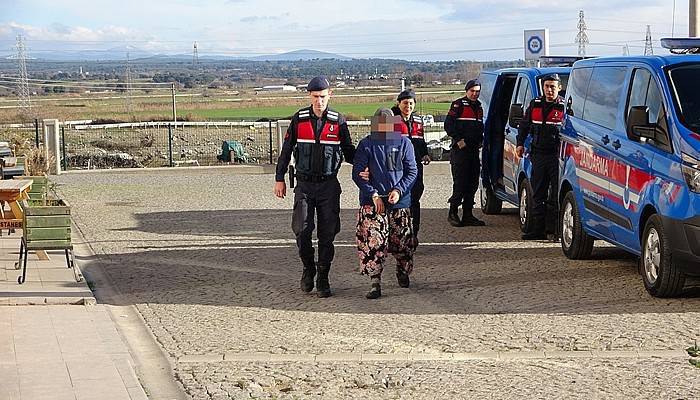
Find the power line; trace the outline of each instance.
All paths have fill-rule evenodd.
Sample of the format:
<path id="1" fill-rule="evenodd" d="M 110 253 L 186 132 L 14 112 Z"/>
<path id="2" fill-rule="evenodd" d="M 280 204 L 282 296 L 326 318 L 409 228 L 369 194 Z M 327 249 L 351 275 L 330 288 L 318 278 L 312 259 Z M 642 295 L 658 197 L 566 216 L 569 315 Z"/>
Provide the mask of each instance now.
<path id="1" fill-rule="evenodd" d="M 111 82 L 89 81 L 75 81 L 73 80 L 69 81 L 55 80 L 33 79 L 27 79 L 28 82 L 37 82 L 43 84 L 49 84 L 53 83 L 62 84 L 73 84 L 78 85 L 82 84 L 90 86 L 96 86 L 119 85 L 124 85 L 124 82 Z M 168 89 L 172 82 L 138 82 L 137 85 L 144 85 L 149 86 L 153 85 L 158 86 L 168 86 L 167 89 Z M 15 76 L 7 75 L 0 75 L 0 79 L 11 80 L 19 80 L 20 78 Z M 156 88 L 146 88 L 149 89 L 158 89 Z"/>
<path id="2" fill-rule="evenodd" d="M 121 87 L 107 86 L 98 86 L 78 85 L 66 84 L 48 83 L 44 84 L 37 82 L 28 82 L 28 86 L 44 88 L 42 87 L 62 87 L 67 88 L 86 89 L 109 90 L 118 90 L 123 89 L 126 87 L 125 83 L 120 83 Z M 6 80 L 0 77 L 0 83 L 13 84 L 17 85 L 20 83 L 16 80 Z M 144 88 L 135 88 L 138 90 L 170 90 L 170 88 L 153 88 L 148 87 Z"/>

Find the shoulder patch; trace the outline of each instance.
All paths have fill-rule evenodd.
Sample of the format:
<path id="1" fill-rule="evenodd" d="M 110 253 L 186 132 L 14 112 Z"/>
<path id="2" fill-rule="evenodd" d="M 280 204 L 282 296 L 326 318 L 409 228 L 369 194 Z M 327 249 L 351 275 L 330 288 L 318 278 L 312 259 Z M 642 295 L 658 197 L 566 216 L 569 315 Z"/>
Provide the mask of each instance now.
<path id="1" fill-rule="evenodd" d="M 305 110 L 300 110 L 297 114 L 299 119 L 309 119 L 310 117 L 310 113 L 308 109 L 303 109 Z"/>
<path id="2" fill-rule="evenodd" d="M 338 121 L 339 117 L 339 114 L 336 112 L 328 110 L 326 114 L 327 119 L 331 121 Z"/>

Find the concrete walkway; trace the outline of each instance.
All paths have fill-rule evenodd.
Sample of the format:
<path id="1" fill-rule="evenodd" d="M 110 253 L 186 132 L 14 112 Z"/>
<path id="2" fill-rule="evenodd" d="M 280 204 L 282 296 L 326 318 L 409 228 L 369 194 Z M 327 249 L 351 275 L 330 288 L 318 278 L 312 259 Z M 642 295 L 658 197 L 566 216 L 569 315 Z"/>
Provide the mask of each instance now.
<path id="1" fill-rule="evenodd" d="M 8 237 L 6 230 L 0 238 L 0 320 L 0 399 L 6 400 L 116 399 L 131 400 L 147 398 L 135 372 L 133 359 L 106 306 L 96 304 L 95 299 L 85 281 L 76 282 L 72 270 L 67 269 L 63 252 L 49 252 L 49 260 L 41 260 L 31 251 L 28 258 L 27 281 L 20 286 L 16 281 L 21 271 L 14 268 L 18 253 L 21 230 Z"/>

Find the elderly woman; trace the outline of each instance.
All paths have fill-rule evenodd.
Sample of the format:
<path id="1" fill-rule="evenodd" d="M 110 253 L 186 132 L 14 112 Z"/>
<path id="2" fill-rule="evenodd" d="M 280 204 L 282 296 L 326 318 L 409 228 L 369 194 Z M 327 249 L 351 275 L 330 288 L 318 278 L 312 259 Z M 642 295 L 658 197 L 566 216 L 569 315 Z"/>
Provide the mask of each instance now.
<path id="1" fill-rule="evenodd" d="M 353 164 L 352 178 L 360 190 L 360 204 L 356 236 L 362 274 L 370 275 L 371 281 L 371 289 L 366 296 L 369 300 L 381 297 L 381 276 L 387 253 L 392 253 L 397 263 L 396 275 L 400 287 L 408 288 L 410 284 L 409 276 L 413 268 L 413 254 L 415 250 L 411 212 L 411 189 L 417 177 L 417 168 L 413 146 L 408 138 L 401 135 L 401 125 L 404 123 L 399 115 L 395 117 L 389 109 L 379 109 L 372 119 L 371 134 L 359 141 Z M 363 179 L 362 172 L 369 170 L 369 180 Z"/>

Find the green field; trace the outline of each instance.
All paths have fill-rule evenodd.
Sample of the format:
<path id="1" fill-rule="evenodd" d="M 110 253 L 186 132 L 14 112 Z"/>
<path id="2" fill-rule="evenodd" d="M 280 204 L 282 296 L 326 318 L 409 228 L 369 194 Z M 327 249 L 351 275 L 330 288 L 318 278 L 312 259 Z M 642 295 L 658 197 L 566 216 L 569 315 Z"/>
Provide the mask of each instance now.
<path id="1" fill-rule="evenodd" d="M 221 109 L 209 109 L 189 110 L 185 107 L 177 113 L 185 115 L 189 113 L 205 119 L 216 120 L 224 120 L 228 119 L 235 120 L 245 119 L 276 118 L 285 118 L 294 114 L 300 108 L 296 106 L 258 106 L 260 107 Z M 373 115 L 376 110 L 380 107 L 389 107 L 393 106 L 393 102 L 380 102 L 376 103 L 352 104 L 335 104 L 331 103 L 330 107 L 346 115 L 351 118 L 367 118 Z M 439 102 L 429 103 L 419 103 L 417 109 L 418 114 L 425 114 L 442 115 L 446 114 L 449 108 L 449 103 L 445 102 Z"/>

